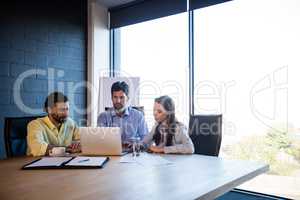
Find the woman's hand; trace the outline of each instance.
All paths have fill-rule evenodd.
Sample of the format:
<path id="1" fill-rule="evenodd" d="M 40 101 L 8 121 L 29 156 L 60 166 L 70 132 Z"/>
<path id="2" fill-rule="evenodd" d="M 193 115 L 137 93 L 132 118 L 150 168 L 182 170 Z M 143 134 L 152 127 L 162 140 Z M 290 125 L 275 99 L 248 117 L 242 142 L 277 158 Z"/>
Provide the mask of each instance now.
<path id="1" fill-rule="evenodd" d="M 151 152 L 156 153 L 164 153 L 164 148 L 163 147 L 151 146 L 150 145 L 149 149 Z"/>

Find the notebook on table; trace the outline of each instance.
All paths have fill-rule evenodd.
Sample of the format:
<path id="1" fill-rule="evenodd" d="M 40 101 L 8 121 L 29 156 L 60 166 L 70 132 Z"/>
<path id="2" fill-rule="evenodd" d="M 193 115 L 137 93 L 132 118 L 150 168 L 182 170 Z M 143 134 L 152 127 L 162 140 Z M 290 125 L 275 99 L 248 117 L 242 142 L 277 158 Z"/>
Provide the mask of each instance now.
<path id="1" fill-rule="evenodd" d="M 27 169 L 82 169 L 87 168 L 85 169 L 99 168 L 103 168 L 104 164 L 110 159 L 107 157 L 101 157 L 81 156 L 76 156 L 74 157 L 43 157 L 35 160 L 23 166 L 22 169 L 26 170 Z"/>

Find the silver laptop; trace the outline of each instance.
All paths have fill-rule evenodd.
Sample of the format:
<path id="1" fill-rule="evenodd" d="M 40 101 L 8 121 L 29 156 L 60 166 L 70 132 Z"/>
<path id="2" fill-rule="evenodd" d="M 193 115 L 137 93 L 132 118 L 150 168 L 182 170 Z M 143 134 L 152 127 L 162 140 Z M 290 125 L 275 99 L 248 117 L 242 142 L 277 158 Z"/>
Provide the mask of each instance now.
<path id="1" fill-rule="evenodd" d="M 84 155 L 122 155 L 121 133 L 121 131 L 119 127 L 81 127 L 79 128 L 82 153 Z"/>

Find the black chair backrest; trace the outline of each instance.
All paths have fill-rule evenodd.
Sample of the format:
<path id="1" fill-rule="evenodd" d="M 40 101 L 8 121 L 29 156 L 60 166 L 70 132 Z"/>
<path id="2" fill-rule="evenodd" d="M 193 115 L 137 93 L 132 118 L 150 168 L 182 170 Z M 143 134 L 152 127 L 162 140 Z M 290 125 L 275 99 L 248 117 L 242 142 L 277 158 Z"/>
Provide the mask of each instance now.
<path id="1" fill-rule="evenodd" d="M 218 156 L 221 144 L 222 138 L 222 115 L 193 115 L 195 116 L 190 116 L 189 127 L 189 133 L 190 137 L 193 142 L 196 154 L 200 154 L 212 156 Z"/>
<path id="2" fill-rule="evenodd" d="M 26 141 L 27 133 L 27 124 L 31 121 L 39 117 L 44 117 L 42 116 L 36 116 L 34 117 L 13 117 L 5 118 L 5 131 L 4 129 L 5 137 L 5 143 L 7 155 L 7 157 L 13 157 L 22 156 L 26 155 L 27 147 L 27 139 Z"/>
<path id="3" fill-rule="evenodd" d="M 143 116 L 144 114 L 144 106 L 131 106 L 132 108 L 142 112 Z M 108 111 L 114 109 L 111 107 L 105 107 L 105 111 Z"/>

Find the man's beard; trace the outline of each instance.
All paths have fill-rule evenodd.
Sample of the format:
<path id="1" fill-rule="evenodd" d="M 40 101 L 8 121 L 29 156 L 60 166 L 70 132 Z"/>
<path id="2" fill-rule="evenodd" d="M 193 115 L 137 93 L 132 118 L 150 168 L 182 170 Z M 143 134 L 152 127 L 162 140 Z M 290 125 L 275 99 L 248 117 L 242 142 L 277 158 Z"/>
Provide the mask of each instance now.
<path id="1" fill-rule="evenodd" d="M 119 114 L 124 112 L 126 108 L 125 104 L 123 107 L 120 103 L 119 105 L 121 106 L 115 105 L 114 106 L 115 112 Z"/>
<path id="2" fill-rule="evenodd" d="M 59 123 L 64 123 L 67 119 L 69 117 L 65 116 L 61 117 L 56 114 L 52 114 L 52 118 L 54 119 Z"/>

